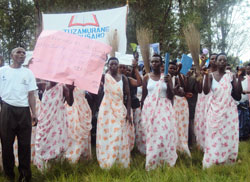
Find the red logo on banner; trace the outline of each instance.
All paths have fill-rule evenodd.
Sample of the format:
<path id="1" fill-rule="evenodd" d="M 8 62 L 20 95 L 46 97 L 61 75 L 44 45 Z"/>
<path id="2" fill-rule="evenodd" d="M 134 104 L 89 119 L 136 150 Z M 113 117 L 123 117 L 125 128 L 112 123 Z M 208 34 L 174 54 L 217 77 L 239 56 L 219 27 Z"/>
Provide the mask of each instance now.
<path id="1" fill-rule="evenodd" d="M 95 14 L 92 14 L 92 16 L 94 20 L 94 22 L 80 23 L 78 23 L 74 22 L 75 16 L 75 15 L 72 16 L 70 21 L 68 27 L 77 26 L 89 26 L 87 25 L 99 27 L 99 23 L 97 19 Z"/>

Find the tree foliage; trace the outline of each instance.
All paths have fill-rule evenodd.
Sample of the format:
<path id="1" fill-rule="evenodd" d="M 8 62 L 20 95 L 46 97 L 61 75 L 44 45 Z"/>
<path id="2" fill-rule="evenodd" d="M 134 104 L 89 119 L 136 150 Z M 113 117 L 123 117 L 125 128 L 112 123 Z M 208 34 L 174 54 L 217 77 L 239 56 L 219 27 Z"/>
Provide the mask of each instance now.
<path id="1" fill-rule="evenodd" d="M 204 47 L 208 48 L 210 52 L 223 52 L 232 46 L 228 36 L 232 26 L 230 19 L 232 17 L 233 7 L 242 0 L 156 0 L 152 1 L 144 0 L 129 0 L 129 12 L 127 26 L 127 32 L 128 44 L 133 42 L 137 44 L 136 33 L 136 29 L 142 27 L 152 30 L 153 34 L 153 42 L 159 42 L 160 44 L 162 53 L 169 52 L 172 59 L 182 56 L 181 54 L 189 52 L 187 48 L 183 33 L 183 28 L 190 22 L 194 23 L 201 33 L 201 48 Z M 41 0 L 1 0 L 0 5 L 0 45 L 5 58 L 7 58 L 12 48 L 18 46 L 22 46 L 27 49 L 32 49 L 34 45 L 35 39 L 39 34 L 42 26 L 41 19 L 41 13 L 66 13 L 108 9 L 123 6 L 126 4 L 125 0 Z M 128 52 L 132 51 L 129 45 Z"/>
<path id="2" fill-rule="evenodd" d="M 2 0 L 0 3 L 0 40 L 1 46 L 0 46 L 2 53 L 3 54 L 5 58 L 9 58 L 9 54 L 10 52 L 14 47 L 21 46 L 28 49 L 33 46 L 34 40 L 34 30 L 35 26 L 34 14 L 33 12 L 34 8 L 33 3 L 27 0 Z"/>

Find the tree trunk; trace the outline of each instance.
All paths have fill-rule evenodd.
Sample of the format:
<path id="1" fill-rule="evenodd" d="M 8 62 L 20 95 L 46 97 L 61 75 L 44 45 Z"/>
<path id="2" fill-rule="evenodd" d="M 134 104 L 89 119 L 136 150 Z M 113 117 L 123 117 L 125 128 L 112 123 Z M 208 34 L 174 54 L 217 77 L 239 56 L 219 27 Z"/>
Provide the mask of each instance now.
<path id="1" fill-rule="evenodd" d="M 225 19 L 224 12 L 220 12 L 221 22 L 221 33 L 222 37 L 221 42 L 221 52 L 223 52 L 224 54 L 226 47 L 226 34 Z"/>
<path id="2" fill-rule="evenodd" d="M 208 15 L 209 15 L 208 20 L 209 27 L 208 30 L 209 31 L 208 38 L 208 45 L 209 55 L 213 54 L 212 53 L 212 27 L 211 29 L 212 25 L 211 24 L 212 20 L 211 15 L 212 17 L 211 12 L 211 0 L 208 0 L 208 12 L 209 10 Z"/>
<path id="3" fill-rule="evenodd" d="M 36 40 L 42 31 L 42 16 L 39 3 L 39 0 L 34 0 L 35 8 L 36 13 L 35 11 L 36 25 Z"/>
<path id="4" fill-rule="evenodd" d="M 159 30 L 159 39 L 160 47 L 162 47 L 164 39 L 164 35 L 165 31 L 164 33 L 164 28 L 167 22 L 167 18 L 168 18 L 171 12 L 172 4 L 172 0 L 170 0 L 168 6 L 167 6 L 163 17 L 162 22 L 160 25 Z"/>

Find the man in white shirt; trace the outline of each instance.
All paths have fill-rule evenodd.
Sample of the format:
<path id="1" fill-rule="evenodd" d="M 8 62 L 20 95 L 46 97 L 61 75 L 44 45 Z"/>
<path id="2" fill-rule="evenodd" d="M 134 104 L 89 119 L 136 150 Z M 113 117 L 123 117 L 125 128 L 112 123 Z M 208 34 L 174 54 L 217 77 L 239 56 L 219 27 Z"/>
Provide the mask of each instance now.
<path id="1" fill-rule="evenodd" d="M 30 158 L 31 160 L 31 147 L 30 145 L 31 139 L 32 121 L 36 123 L 37 119 L 36 113 L 35 104 L 36 103 L 34 93 L 37 88 L 35 78 L 33 74 L 29 69 L 22 67 L 22 65 L 25 59 L 25 49 L 19 47 L 12 50 L 11 55 L 12 60 L 13 58 L 13 64 L 9 66 L 5 66 L 0 69 L 0 96 L 2 100 L 1 106 L 0 121 L 0 132 L 2 148 L 2 154 L 3 166 L 5 174 L 12 182 L 15 178 L 14 167 L 14 162 L 13 145 L 16 135 L 18 142 L 18 147 L 19 171 L 20 175 L 19 177 L 19 181 L 30 181 L 31 179 Z M 29 113 L 31 108 L 32 113 L 33 114 Z"/>

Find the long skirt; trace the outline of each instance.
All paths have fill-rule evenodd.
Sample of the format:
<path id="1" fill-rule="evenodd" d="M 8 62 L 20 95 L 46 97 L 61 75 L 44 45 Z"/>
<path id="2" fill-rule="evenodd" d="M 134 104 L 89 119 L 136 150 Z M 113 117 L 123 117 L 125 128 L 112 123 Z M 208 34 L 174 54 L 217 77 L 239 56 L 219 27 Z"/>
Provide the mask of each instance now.
<path id="1" fill-rule="evenodd" d="M 239 135 L 240 139 L 247 139 L 245 138 L 249 137 L 250 131 L 250 118 L 249 105 L 249 101 L 245 101 L 247 102 L 241 103 L 239 104 L 237 108 L 238 108 L 239 120 Z"/>

